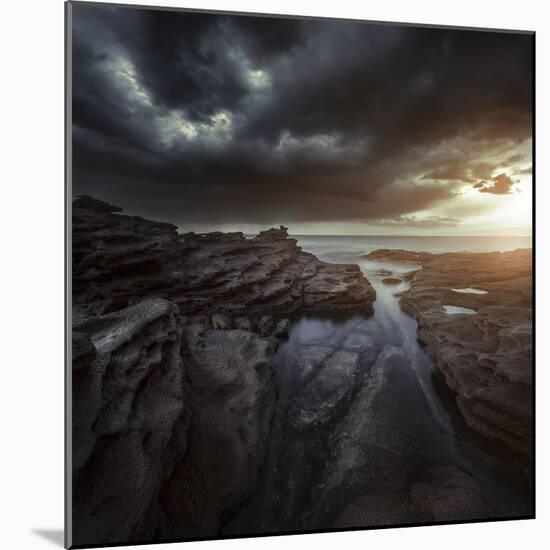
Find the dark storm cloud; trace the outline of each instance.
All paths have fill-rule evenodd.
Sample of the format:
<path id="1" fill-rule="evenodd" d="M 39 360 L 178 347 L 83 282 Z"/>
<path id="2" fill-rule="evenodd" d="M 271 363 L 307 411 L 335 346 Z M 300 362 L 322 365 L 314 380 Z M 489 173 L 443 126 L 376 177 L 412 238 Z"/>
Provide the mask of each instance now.
<path id="1" fill-rule="evenodd" d="M 522 154 L 514 154 L 505 159 L 505 161 L 501 163 L 501 166 L 508 166 L 513 165 L 524 160 L 524 155 Z"/>
<path id="2" fill-rule="evenodd" d="M 453 164 L 439 167 L 425 175 L 420 179 L 443 180 L 454 180 L 461 181 L 466 183 L 473 182 L 472 178 L 468 175 L 464 165 L 457 165 L 459 164 L 451 165 Z"/>
<path id="3" fill-rule="evenodd" d="M 510 194 L 514 183 L 510 177 L 505 174 L 500 174 L 494 178 L 493 177 L 493 181 L 486 185 L 482 185 L 479 189 L 480 192 L 485 193 L 489 193 L 497 195 L 501 195 Z"/>
<path id="4" fill-rule="evenodd" d="M 491 163 L 485 162 L 480 162 L 482 163 L 477 163 L 473 165 L 471 170 L 472 174 L 475 178 L 488 179 L 492 177 L 493 172 L 497 167 L 496 165 Z"/>
<path id="5" fill-rule="evenodd" d="M 76 4 L 74 8 L 73 52 L 74 190 L 121 203 L 143 213 L 176 221 L 269 223 L 307 221 L 397 219 L 453 197 L 458 185 L 490 178 L 497 165 L 479 160 L 484 151 L 509 150 L 512 159 L 515 147 L 531 135 L 531 39 L 524 35 L 395 27 L 345 22 L 221 16 Z"/>

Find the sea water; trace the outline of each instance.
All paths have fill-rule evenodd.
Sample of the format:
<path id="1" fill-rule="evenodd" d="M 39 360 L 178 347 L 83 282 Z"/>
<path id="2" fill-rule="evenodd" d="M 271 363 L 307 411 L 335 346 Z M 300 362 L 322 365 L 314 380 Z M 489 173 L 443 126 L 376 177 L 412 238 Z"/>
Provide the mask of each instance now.
<path id="1" fill-rule="evenodd" d="M 437 386 L 432 363 L 417 341 L 417 322 L 399 309 L 399 294 L 409 288 L 406 280 L 390 286 L 383 282 L 389 272 L 398 280 L 407 272 L 421 268 L 419 264 L 373 260 L 365 257 L 368 252 L 384 247 L 435 253 L 458 251 L 506 251 L 530 246 L 530 238 L 436 237 L 355 237 L 295 236 L 303 249 L 330 263 L 357 263 L 377 292 L 373 315 L 356 315 L 346 318 L 330 318 L 310 315 L 294 321 L 287 340 L 278 348 L 276 380 L 279 398 L 270 434 L 266 461 L 262 469 L 258 488 L 249 506 L 233 526 L 233 532 L 273 532 L 291 530 L 330 528 L 338 513 L 359 496 L 394 494 L 432 466 L 449 465 L 467 472 L 500 502 L 502 517 L 522 516 L 531 513 L 530 481 L 521 470 L 499 458 L 498 454 L 487 448 L 462 420 L 452 394 Z M 311 374 L 299 371 L 311 366 L 297 359 L 307 346 L 331 346 L 336 351 L 361 350 L 359 370 L 361 380 L 372 379 L 370 384 L 355 392 L 347 414 L 357 419 L 351 423 L 340 417 L 336 425 L 327 424 L 322 430 L 298 435 L 289 428 L 289 416 L 303 400 Z M 344 430 L 348 437 L 338 449 L 331 440 Z M 473 312 L 448 310 L 449 315 Z"/>

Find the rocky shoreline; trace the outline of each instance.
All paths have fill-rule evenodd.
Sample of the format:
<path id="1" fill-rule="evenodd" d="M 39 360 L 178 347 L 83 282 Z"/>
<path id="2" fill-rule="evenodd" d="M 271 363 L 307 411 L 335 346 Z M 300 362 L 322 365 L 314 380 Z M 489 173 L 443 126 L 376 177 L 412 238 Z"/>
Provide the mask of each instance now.
<path id="1" fill-rule="evenodd" d="M 283 227 L 266 231 L 249 240 L 241 233 L 178 234 L 174 225 L 121 214 L 120 208 L 83 195 L 73 202 L 73 488 L 74 502 L 73 525 L 75 544 L 130 542 L 217 536 L 221 527 L 255 488 L 276 399 L 273 358 L 278 343 L 288 330 L 289 319 L 308 313 L 351 312 L 372 313 L 375 291 L 356 265 L 331 265 L 302 250 Z"/>
<path id="2" fill-rule="evenodd" d="M 455 394 L 460 413 L 471 428 L 486 438 L 528 461 L 532 454 L 532 255 L 531 249 L 519 249 L 510 252 L 470 253 L 464 252 L 437 254 L 399 250 L 377 250 L 368 254 L 367 258 L 373 260 L 386 260 L 419 264 L 423 268 L 409 272 L 407 278 L 411 287 L 401 295 L 400 308 L 418 321 L 418 338 L 431 359 L 436 371 L 442 375 L 447 385 Z"/>
<path id="3" fill-rule="evenodd" d="M 411 470 L 410 459 L 418 454 L 420 425 L 431 426 L 429 419 L 416 415 L 416 380 L 403 375 L 410 362 L 398 334 L 388 334 L 385 344 L 369 319 L 377 293 L 356 264 L 329 264 L 302 250 L 282 226 L 247 239 L 242 233 L 179 234 L 175 225 L 122 214 L 120 208 L 84 195 L 73 201 L 73 372 L 73 527 L 75 544 L 163 541 L 272 531 L 274 525 L 284 530 L 500 517 L 507 509 L 468 471 L 445 462 Z M 393 249 L 370 252 L 368 259 L 414 263 L 417 269 L 397 278 L 389 271 L 381 270 L 382 284 L 395 287 L 406 279 L 411 287 L 400 295 L 400 308 L 418 321 L 417 336 L 443 380 L 452 391 L 465 422 L 479 434 L 527 460 L 531 447 L 531 252 L 427 254 Z M 333 316 L 345 313 L 347 333 L 296 342 L 284 352 L 289 377 L 283 390 L 280 352 L 293 341 L 287 335 L 304 315 Z M 269 492 L 265 518 L 258 510 L 258 487 L 269 487 L 278 488 Z M 449 314 L 446 307 L 468 309 L 474 314 Z"/>

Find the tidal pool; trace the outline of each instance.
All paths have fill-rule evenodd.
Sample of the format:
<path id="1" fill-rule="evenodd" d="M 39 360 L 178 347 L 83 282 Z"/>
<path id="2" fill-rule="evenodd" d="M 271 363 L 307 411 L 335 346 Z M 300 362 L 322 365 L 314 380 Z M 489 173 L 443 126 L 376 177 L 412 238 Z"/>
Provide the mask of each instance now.
<path id="1" fill-rule="evenodd" d="M 476 311 L 470 308 L 460 307 L 461 306 L 446 305 L 442 305 L 443 308 L 447 314 L 452 314 L 450 315 L 457 314 L 476 314 Z"/>
<path id="2" fill-rule="evenodd" d="M 450 289 L 453 291 L 459 293 L 480 295 L 487 294 L 488 292 L 484 290 L 472 288 L 468 287 L 469 288 L 455 289 Z"/>
<path id="3" fill-rule="evenodd" d="M 531 502 L 527 483 L 516 469 L 487 456 L 488 451 L 478 445 L 478 437 L 469 430 L 459 415 L 454 398 L 439 388 L 430 360 L 417 341 L 417 322 L 400 310 L 398 293 L 408 289 L 406 279 L 390 288 L 382 282 L 388 271 L 400 277 L 421 267 L 417 265 L 369 260 L 338 251 L 329 255 L 310 250 L 324 260 L 342 263 L 358 263 L 377 293 L 373 314 L 342 317 L 306 316 L 292 323 L 287 341 L 280 345 L 276 357 L 276 378 L 278 401 L 256 492 L 242 511 L 225 526 L 223 533 L 261 533 L 332 528 L 343 510 L 359 497 L 382 503 L 401 494 L 412 484 L 429 478 L 432 468 L 442 466 L 457 468 L 471 476 L 475 484 L 492 494 L 499 503 L 503 518 L 529 513 Z M 466 308 L 445 305 L 449 313 L 476 313 Z"/>

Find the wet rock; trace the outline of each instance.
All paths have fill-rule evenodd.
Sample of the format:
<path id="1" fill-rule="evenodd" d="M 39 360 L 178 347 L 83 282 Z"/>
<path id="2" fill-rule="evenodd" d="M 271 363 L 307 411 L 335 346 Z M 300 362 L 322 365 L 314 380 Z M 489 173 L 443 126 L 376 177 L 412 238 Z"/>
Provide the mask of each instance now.
<path id="1" fill-rule="evenodd" d="M 356 352 L 360 353 L 368 350 L 375 349 L 376 345 L 373 337 L 367 334 L 358 332 L 355 332 L 348 335 L 344 340 L 342 344 L 342 347 L 347 350 Z"/>
<path id="2" fill-rule="evenodd" d="M 457 521 L 495 518 L 502 517 L 502 511 L 492 495 L 467 473 L 454 466 L 437 466 L 427 471 L 426 480 L 412 482 L 406 491 L 385 495 L 369 494 L 361 496 L 345 507 L 336 519 L 333 526 L 337 528 L 343 528 L 391 525 L 422 522 Z"/>
<path id="3" fill-rule="evenodd" d="M 171 510 L 177 510 L 189 494 L 194 498 L 192 513 L 195 524 L 186 531 L 174 523 L 166 532 L 166 536 L 211 536 L 217 533 L 225 516 L 238 509 L 256 487 L 258 471 L 266 450 L 266 438 L 273 413 L 276 398 L 273 380 L 274 370 L 271 363 L 273 349 L 270 340 L 242 330 L 202 330 L 198 327 L 190 327 L 183 332 L 186 348 L 187 376 L 193 391 L 191 405 L 192 424 L 188 433 L 188 456 L 185 462 L 177 464 L 170 485 L 165 490 L 170 496 Z M 188 478 L 186 472 L 190 465 L 200 474 L 197 478 Z"/>
<path id="4" fill-rule="evenodd" d="M 401 283 L 402 281 L 401 279 L 393 277 L 387 277 L 383 279 L 382 278 L 382 282 L 387 285 L 397 285 Z"/>
<path id="5" fill-rule="evenodd" d="M 258 331 L 263 335 L 267 335 L 273 333 L 274 323 L 274 318 L 270 315 L 264 315 L 258 320 L 257 327 Z"/>
<path id="6" fill-rule="evenodd" d="M 128 540 L 215 535 L 225 515 L 237 509 L 255 488 L 258 469 L 264 458 L 266 440 L 275 402 L 272 364 L 273 346 L 270 340 L 242 330 L 210 330 L 199 324 L 179 325 L 176 305 L 161 299 L 149 299 L 114 313 L 88 319 L 77 326 L 73 336 L 74 512 L 74 538 L 80 544 L 96 542 L 111 543 Z"/>
<path id="7" fill-rule="evenodd" d="M 376 293 L 356 265 L 330 265 L 301 250 L 284 227 L 264 231 L 252 240 L 239 233 L 178 234 L 176 226 L 122 214 L 120 208 L 84 195 L 73 202 L 73 292 L 74 510 L 74 544 L 131 542 L 166 538 L 215 536 L 256 487 L 258 471 L 262 463 L 275 400 L 272 360 L 279 338 L 288 331 L 288 316 L 314 312 L 349 311 L 371 312 Z M 338 384 L 322 374 L 316 392 L 332 392 L 333 408 L 348 395 L 343 391 L 348 375 L 342 373 Z"/>
<path id="8" fill-rule="evenodd" d="M 327 423 L 329 419 L 338 413 L 338 408 L 353 389 L 358 366 L 359 357 L 357 353 L 346 351 L 337 351 L 330 356 L 317 371 L 315 375 L 309 382 L 300 396 L 299 402 L 295 402 L 292 422 L 295 428 L 299 430 L 310 429 Z"/>
<path id="9" fill-rule="evenodd" d="M 366 495 L 359 497 L 346 507 L 339 515 L 334 522 L 333 527 L 338 529 L 375 526 L 376 527 L 387 525 L 399 525 L 407 523 L 412 523 L 424 521 L 428 521 L 425 516 L 415 509 L 405 494 L 397 493 L 399 494 Z"/>
<path id="10" fill-rule="evenodd" d="M 227 330 L 231 329 L 231 319 L 226 316 L 222 314 L 214 314 L 211 318 L 211 323 L 212 329 L 217 330 Z"/>
<path id="11" fill-rule="evenodd" d="M 417 509 L 426 510 L 428 517 L 433 517 L 434 521 L 451 521 L 470 520 L 502 517 L 502 513 L 494 496 L 480 485 L 479 481 L 474 479 L 469 473 L 452 466 L 441 466 L 430 469 L 431 481 L 419 482 L 413 484 L 410 491 L 410 501 Z"/>
<path id="12" fill-rule="evenodd" d="M 140 540 L 154 536 L 156 525 L 163 513 L 159 495 L 174 464 L 183 457 L 187 450 L 186 432 L 190 419 L 188 397 L 183 377 L 184 367 L 181 356 L 182 340 L 176 317 L 177 307 L 166 300 L 149 299 L 123 310 L 86 320 L 75 328 L 73 372 L 73 521 L 74 539 L 79 544 L 119 542 L 135 537 Z"/>
<path id="13" fill-rule="evenodd" d="M 346 413 L 328 435 L 327 445 L 329 454 L 322 484 L 317 487 L 313 497 L 312 514 L 317 522 L 326 517 L 335 504 L 354 493 L 356 487 L 368 488 L 371 493 L 384 494 L 398 492 L 405 484 L 408 474 L 408 458 L 411 454 L 411 448 L 422 443 L 415 440 L 417 418 L 412 411 L 406 408 L 406 403 L 397 403 L 399 389 L 395 393 L 395 403 L 390 394 L 402 377 L 401 372 L 407 365 L 407 360 L 401 349 L 387 345 L 380 353 L 376 362 L 370 369 L 367 376 L 360 379 L 360 387 Z M 396 425 L 405 425 L 405 429 L 397 430 Z M 412 386 L 410 391 L 418 391 Z"/>
<path id="14" fill-rule="evenodd" d="M 179 306 L 186 316 L 223 314 L 233 318 L 243 316 L 257 318 L 268 315 L 284 318 L 296 313 L 355 310 L 370 313 L 375 296 L 374 290 L 357 266 L 328 264 L 301 250 L 295 239 L 289 238 L 287 228 L 265 230 L 253 239 L 247 239 L 240 232 L 179 235 L 174 225 L 121 214 L 120 208 L 89 197 L 80 197 L 73 202 L 73 300 L 76 305 L 85 305 L 93 308 L 92 314 L 104 314 L 127 306 L 148 296 L 168 299 Z"/>
<path id="15" fill-rule="evenodd" d="M 400 302 L 401 308 L 418 321 L 418 335 L 434 365 L 456 397 L 458 408 L 468 425 L 483 436 L 528 459 L 531 455 L 533 430 L 532 407 L 532 255 L 530 249 L 520 249 L 510 252 L 433 254 L 402 251 L 374 251 L 369 257 L 399 261 L 420 261 L 423 268 L 413 274 L 410 289 L 403 293 Z M 447 315 L 442 306 L 447 304 L 476 311 L 475 315 Z M 484 288 L 487 294 L 456 293 L 453 288 Z"/>
<path id="16" fill-rule="evenodd" d="M 97 353 L 96 349 L 88 335 L 82 332 L 73 331 L 72 336 L 72 346 L 73 372 L 87 368 L 95 359 Z"/>
<path id="17" fill-rule="evenodd" d="M 185 321 L 181 320 L 182 326 L 189 325 L 197 325 L 206 329 L 212 328 L 211 320 L 208 316 L 204 315 L 194 315 L 196 316 L 185 317 Z"/>
<path id="18" fill-rule="evenodd" d="M 253 326 L 251 320 L 246 317 L 240 317 L 236 318 L 234 323 L 236 329 L 239 329 L 247 331 L 253 331 Z"/>
<path id="19" fill-rule="evenodd" d="M 297 352 L 293 356 L 291 360 L 292 378 L 297 384 L 301 383 L 312 375 L 312 374 L 334 351 L 332 347 L 317 345 L 308 345 L 306 346 L 301 346 Z"/>
<path id="20" fill-rule="evenodd" d="M 290 322 L 288 319 L 285 319 L 281 320 L 276 324 L 275 329 L 273 332 L 273 336 L 277 338 L 282 338 L 287 337 L 290 326 Z"/>

